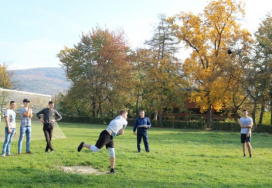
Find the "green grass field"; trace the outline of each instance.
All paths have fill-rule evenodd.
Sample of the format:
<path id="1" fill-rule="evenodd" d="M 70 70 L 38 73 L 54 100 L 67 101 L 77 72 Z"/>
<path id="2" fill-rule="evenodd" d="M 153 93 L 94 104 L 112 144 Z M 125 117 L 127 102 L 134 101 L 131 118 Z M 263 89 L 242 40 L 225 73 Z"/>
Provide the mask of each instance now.
<path id="1" fill-rule="evenodd" d="M 92 175 L 84 175 L 68 173 L 59 170 L 60 166 L 91 166 L 105 172 L 109 170 L 108 151 L 104 148 L 97 153 L 92 153 L 85 148 L 79 154 L 76 150 L 78 145 L 82 140 L 88 143 L 95 143 L 100 132 L 105 129 L 106 125 L 97 125 L 62 123 L 58 123 L 66 138 L 52 140 L 55 149 L 55 153 L 44 154 L 45 142 L 43 137 L 36 139 L 31 142 L 31 151 L 35 153 L 30 155 L 23 154 L 19 156 L 15 155 L 11 157 L 0 158 L 0 187 L 64 187 L 121 187 L 271 187 L 272 177 L 272 135 L 262 134 L 253 134 L 252 141 L 252 145 L 256 151 L 262 158 L 253 153 L 253 158 L 242 158 L 242 152 L 239 133 L 223 132 L 213 132 L 188 130 L 166 129 L 151 128 L 149 131 L 150 153 L 137 153 L 136 144 L 136 137 L 132 133 L 132 127 L 128 127 L 124 135 L 115 138 L 116 160 L 116 174 Z M 17 154 L 17 141 L 13 140 L 11 149 L 12 153 Z M 32 133 L 34 139 L 39 130 L 42 132 L 41 125 L 36 122 L 32 125 L 41 127 Z M 23 148 L 23 152 L 25 149 L 25 139 L 24 137 Z M 0 147 L 2 148 L 3 140 L 1 138 Z"/>

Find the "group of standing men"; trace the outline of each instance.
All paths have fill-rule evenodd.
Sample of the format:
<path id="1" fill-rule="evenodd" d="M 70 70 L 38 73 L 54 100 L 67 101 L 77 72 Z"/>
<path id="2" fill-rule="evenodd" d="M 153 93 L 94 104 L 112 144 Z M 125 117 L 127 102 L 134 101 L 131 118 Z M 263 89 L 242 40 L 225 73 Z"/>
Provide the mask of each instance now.
<path id="1" fill-rule="evenodd" d="M 49 100 L 48 107 L 49 108 L 45 108 L 37 113 L 37 116 L 43 124 L 43 129 L 47 145 L 46 146 L 45 152 L 49 151 L 54 152 L 54 150 L 51 142 L 54 124 L 54 122 L 62 119 L 62 117 L 54 108 L 54 102 L 50 101 Z M 23 99 L 23 106 L 20 110 L 21 121 L 20 130 L 20 134 L 18 142 L 18 155 L 22 154 L 22 142 L 25 133 L 26 135 L 26 154 L 31 154 L 30 148 L 31 132 L 31 119 L 33 116 L 33 106 L 29 106 L 30 101 L 27 99 Z M 5 110 L 4 114 L 5 124 L 6 124 L 5 131 L 5 139 L 3 144 L 2 153 L 2 157 L 14 155 L 10 153 L 11 143 L 14 135 L 16 135 L 16 114 L 14 110 L 16 106 L 15 101 L 10 101 L 10 109 Z M 43 117 L 40 116 L 43 115 Z"/>

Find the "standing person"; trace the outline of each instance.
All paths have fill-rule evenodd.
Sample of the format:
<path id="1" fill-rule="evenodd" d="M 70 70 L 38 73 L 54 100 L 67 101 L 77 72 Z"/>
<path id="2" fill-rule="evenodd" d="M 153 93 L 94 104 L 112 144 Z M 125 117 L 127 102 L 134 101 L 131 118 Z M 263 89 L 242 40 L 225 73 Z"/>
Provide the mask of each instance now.
<path id="1" fill-rule="evenodd" d="M 3 144 L 2 155 L 2 157 L 8 156 L 12 156 L 11 152 L 10 154 L 11 142 L 12 140 L 14 135 L 16 134 L 16 123 L 15 118 L 16 120 L 16 114 L 14 110 L 16 106 L 16 105 L 15 101 L 11 101 L 10 104 L 10 109 L 7 109 L 4 113 L 4 117 L 6 125 L 5 130 L 5 140 Z"/>
<path id="2" fill-rule="evenodd" d="M 127 111 L 122 110 L 116 118 L 112 120 L 106 129 L 101 132 L 99 137 L 95 145 L 87 144 L 86 144 L 83 142 L 82 141 L 78 147 L 78 152 L 80 152 L 84 146 L 94 152 L 96 152 L 98 151 L 105 145 L 109 152 L 110 156 L 110 173 L 115 173 L 114 166 L 115 168 L 115 156 L 114 143 L 113 138 L 116 136 L 122 135 L 124 134 L 124 130 L 126 127 L 128 123 L 127 120 Z"/>
<path id="3" fill-rule="evenodd" d="M 33 115 L 32 111 L 33 107 L 29 107 L 29 105 L 30 101 L 28 99 L 24 99 L 23 102 L 23 106 L 20 110 L 21 120 L 20 132 L 20 136 L 18 142 L 18 153 L 20 156 L 22 148 L 22 143 L 25 132 L 26 134 L 26 154 L 31 154 L 30 148 L 31 132 L 31 119 L 33 116 Z"/>
<path id="4" fill-rule="evenodd" d="M 40 111 L 36 114 L 37 116 L 43 124 L 43 129 L 45 137 L 47 144 L 45 150 L 46 154 L 50 148 L 51 152 L 54 152 L 53 146 L 52 146 L 51 142 L 53 131 L 54 126 L 54 122 L 59 121 L 63 118 L 62 117 L 54 108 L 54 103 L 53 101 L 49 101 L 48 106 L 48 108 L 44 108 L 44 109 Z M 41 118 L 40 114 L 43 114 L 43 118 Z M 57 117 L 57 119 L 54 118 Z"/>
<path id="5" fill-rule="evenodd" d="M 148 130 L 151 126 L 151 122 L 149 118 L 147 117 L 145 117 L 145 113 L 144 110 L 141 110 L 139 114 L 139 117 L 136 119 L 133 130 L 134 136 L 137 127 L 137 146 L 138 152 L 141 152 L 141 142 L 142 136 L 144 143 L 146 152 L 149 152 L 149 148 L 148 137 L 147 128 Z"/>
<path id="6" fill-rule="evenodd" d="M 243 156 L 245 159 L 246 155 L 246 146 L 247 146 L 249 154 L 249 157 L 252 157 L 252 150 L 250 142 L 251 140 L 251 131 L 253 124 L 252 118 L 248 116 L 248 112 L 247 110 L 243 110 L 243 117 L 241 117 L 239 123 L 240 121 L 241 133 L 241 140 L 243 151 Z"/>

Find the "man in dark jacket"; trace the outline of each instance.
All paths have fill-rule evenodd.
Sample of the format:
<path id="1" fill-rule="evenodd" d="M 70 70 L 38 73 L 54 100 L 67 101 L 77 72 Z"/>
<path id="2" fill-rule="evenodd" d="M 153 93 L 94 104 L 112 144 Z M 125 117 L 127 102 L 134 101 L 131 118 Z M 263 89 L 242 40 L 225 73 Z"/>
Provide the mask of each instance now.
<path id="1" fill-rule="evenodd" d="M 148 130 L 151 126 L 151 123 L 149 118 L 147 117 L 145 117 L 145 113 L 144 110 L 141 110 L 139 114 L 139 117 L 136 119 L 133 130 L 134 135 L 136 135 L 136 134 L 135 132 L 137 127 L 137 147 L 139 153 L 141 150 L 141 140 L 143 136 L 144 143 L 146 152 L 149 152 L 149 146 L 148 139 L 147 128 Z"/>
<path id="2" fill-rule="evenodd" d="M 54 152 L 53 145 L 52 147 L 51 141 L 53 132 L 54 122 L 59 121 L 63 118 L 62 117 L 54 108 L 54 103 L 53 101 L 49 101 L 49 105 L 48 108 L 44 108 L 44 109 L 40 111 L 36 114 L 37 116 L 43 124 L 43 129 L 45 137 L 47 144 L 45 151 L 47 153 L 50 148 L 51 152 Z M 41 118 L 40 114 L 43 114 L 43 118 Z M 57 117 L 56 119 L 54 118 Z"/>

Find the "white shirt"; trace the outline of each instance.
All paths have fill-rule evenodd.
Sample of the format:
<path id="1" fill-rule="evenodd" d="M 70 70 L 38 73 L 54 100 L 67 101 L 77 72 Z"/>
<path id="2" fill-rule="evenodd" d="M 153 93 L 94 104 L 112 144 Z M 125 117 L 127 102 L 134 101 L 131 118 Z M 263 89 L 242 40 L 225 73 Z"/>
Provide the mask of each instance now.
<path id="1" fill-rule="evenodd" d="M 4 112 L 4 116 L 7 117 L 8 117 L 9 127 L 12 128 L 16 128 L 16 120 L 15 122 L 16 116 L 16 112 L 15 114 L 14 110 L 8 109 Z M 7 128 L 7 125 L 6 126 Z"/>
<path id="2" fill-rule="evenodd" d="M 120 115 L 118 116 L 110 122 L 110 123 L 107 128 L 107 130 L 110 130 L 112 134 L 112 137 L 118 136 L 118 132 L 122 129 L 126 128 L 127 124 L 128 124 L 127 120 Z"/>

